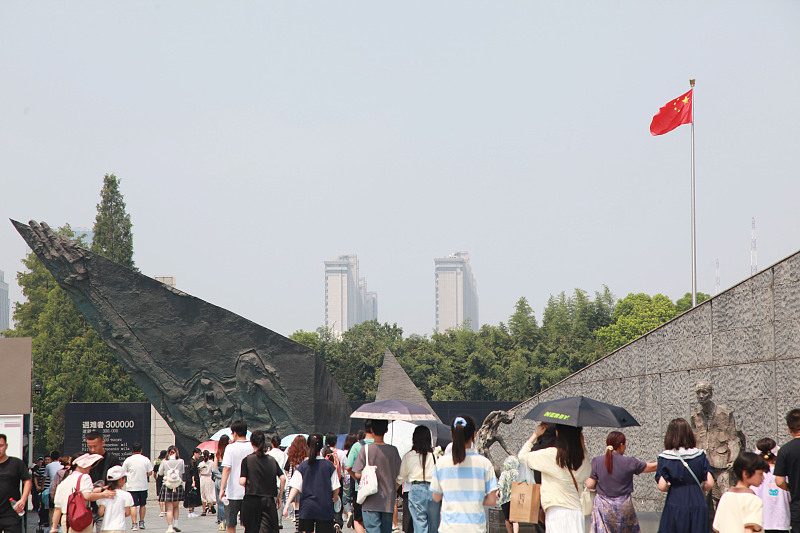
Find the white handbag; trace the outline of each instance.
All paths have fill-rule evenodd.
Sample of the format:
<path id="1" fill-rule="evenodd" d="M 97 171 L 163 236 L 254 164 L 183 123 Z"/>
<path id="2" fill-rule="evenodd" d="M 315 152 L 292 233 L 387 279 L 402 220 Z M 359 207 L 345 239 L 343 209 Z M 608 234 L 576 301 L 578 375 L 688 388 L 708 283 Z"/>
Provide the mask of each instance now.
<path id="1" fill-rule="evenodd" d="M 369 445 L 365 444 L 365 465 L 361 473 L 361 477 L 359 481 L 357 499 L 357 504 L 363 504 L 366 498 L 378 492 L 378 483 L 376 469 L 376 465 L 370 465 L 369 462 L 368 453 Z"/>

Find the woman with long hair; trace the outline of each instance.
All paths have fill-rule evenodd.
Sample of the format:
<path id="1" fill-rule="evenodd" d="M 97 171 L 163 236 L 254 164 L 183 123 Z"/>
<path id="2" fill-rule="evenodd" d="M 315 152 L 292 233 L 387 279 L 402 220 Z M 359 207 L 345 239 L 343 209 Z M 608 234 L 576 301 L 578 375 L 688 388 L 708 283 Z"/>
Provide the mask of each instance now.
<path id="1" fill-rule="evenodd" d="M 157 474 L 160 468 L 160 464 L 166 459 L 167 455 L 167 450 L 161 450 L 160 454 L 156 460 L 153 465 L 154 472 L 156 473 L 155 479 L 156 489 L 156 495 L 160 494 L 163 482 L 163 476 Z M 164 502 L 160 501 L 158 503 L 160 510 L 160 515 L 158 515 L 162 517 L 166 515 L 165 511 Z"/>
<path id="2" fill-rule="evenodd" d="M 683 417 L 671 420 L 666 431 L 664 445 L 665 450 L 658 457 L 655 477 L 659 490 L 667 493 L 660 520 L 659 531 L 665 533 L 677 531 L 688 533 L 709 533 L 709 517 L 704 492 L 712 489 L 714 485 L 710 464 L 703 450 L 696 448 L 695 435 L 688 422 Z"/>
<path id="3" fill-rule="evenodd" d="M 443 533 L 483 533 L 487 530 L 485 506 L 494 506 L 497 499 L 497 481 L 492 464 L 487 458 L 471 450 L 476 429 L 475 422 L 470 416 L 456 416 L 451 426 L 452 453 L 439 459 L 435 465 L 430 487 L 434 501 L 442 503 L 439 531 Z"/>
<path id="4" fill-rule="evenodd" d="M 215 508 L 216 496 L 215 487 L 213 479 L 213 473 L 216 466 L 213 455 L 207 450 L 203 450 L 202 460 L 197 465 L 200 482 L 200 494 L 203 504 L 203 508 L 201 516 L 206 516 L 207 512 L 216 513 Z"/>
<path id="5" fill-rule="evenodd" d="M 222 471 L 223 467 L 221 465 L 222 460 L 226 448 L 230 442 L 230 437 L 227 435 L 222 435 L 218 442 L 217 450 L 214 456 L 215 468 L 214 477 L 216 501 L 217 501 L 217 515 L 218 531 L 226 531 L 226 508 L 224 504 L 220 499 Z"/>
<path id="6" fill-rule="evenodd" d="M 308 457 L 309 450 L 306 438 L 302 435 L 297 435 L 294 439 L 287 450 L 287 459 L 284 468 L 287 479 L 291 480 L 297 467 Z M 292 503 L 292 512 L 291 519 L 297 521 L 297 512 L 299 508 L 299 502 L 294 502 L 289 498 L 290 488 L 288 483 L 286 487 L 287 492 L 286 503 Z"/>
<path id="7" fill-rule="evenodd" d="M 431 442 L 431 433 L 427 427 L 420 425 L 415 428 L 412 437 L 412 449 L 403 457 L 397 479 L 397 484 L 411 483 L 411 487 L 408 496 L 408 506 L 413 525 L 413 533 L 438 533 L 441 508 L 441 502 L 434 501 L 430 486 L 433 477 L 435 466 L 435 459 Z"/>
<path id="8" fill-rule="evenodd" d="M 171 476 L 177 474 L 181 480 L 184 478 L 185 466 L 184 462 L 179 456 L 179 452 L 176 446 L 172 445 L 167 448 L 167 458 L 160 464 L 158 474 L 163 476 L 164 480 L 162 484 L 162 489 L 158 496 L 158 500 L 165 504 L 166 517 L 168 525 L 166 533 L 180 532 L 181 530 L 178 525 L 180 503 L 183 502 L 185 494 L 184 487 L 182 482 L 173 488 L 169 486 Z"/>
<path id="9" fill-rule="evenodd" d="M 583 483 L 589 476 L 591 468 L 584 445 L 582 428 L 555 424 L 555 447 L 531 451 L 535 442 L 548 428 L 548 424 L 541 423 L 531 437 L 523 446 L 518 455 L 520 461 L 530 468 L 541 472 L 542 479 L 541 492 L 541 504 L 544 509 L 548 533 L 575 533 L 584 531 L 584 517 L 580 500 Z"/>
<path id="10" fill-rule="evenodd" d="M 334 501 L 338 499 L 340 484 L 336 469 L 332 462 L 324 459 L 322 452 L 324 445 L 322 435 L 314 435 L 309 436 L 307 458 L 295 467 L 294 472 L 288 484 L 290 490 L 289 497 L 283 511 L 283 516 L 288 517 L 290 503 L 300 494 L 299 503 L 299 510 L 296 514 L 297 531 L 308 533 L 330 533 L 334 531 Z"/>
<path id="11" fill-rule="evenodd" d="M 586 481 L 586 488 L 597 491 L 591 515 L 591 533 L 636 533 L 640 531 L 638 520 L 631 496 L 633 489 L 633 476 L 656 471 L 657 462 L 648 463 L 641 461 L 634 457 L 624 455 L 627 448 L 626 437 L 622 432 L 613 431 L 608 434 L 606 441 L 607 446 L 605 454 L 591 459 L 591 475 Z"/>
<path id="12" fill-rule="evenodd" d="M 262 531 L 269 533 L 278 533 L 278 522 L 277 509 L 279 502 L 278 498 L 285 483 L 285 477 L 280 466 L 274 458 L 266 453 L 266 437 L 262 431 L 256 431 L 251 434 L 250 442 L 254 451 L 242 461 L 239 483 L 246 488 L 241 510 L 242 522 L 246 533 L 258 533 Z M 280 478 L 280 488 L 276 482 Z"/>

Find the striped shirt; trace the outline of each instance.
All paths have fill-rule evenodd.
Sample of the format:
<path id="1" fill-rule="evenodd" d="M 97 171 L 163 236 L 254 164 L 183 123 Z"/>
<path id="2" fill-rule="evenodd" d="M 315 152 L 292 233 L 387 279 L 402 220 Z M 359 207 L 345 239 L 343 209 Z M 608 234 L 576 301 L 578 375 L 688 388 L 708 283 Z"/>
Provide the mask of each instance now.
<path id="1" fill-rule="evenodd" d="M 487 532 L 486 515 L 483 502 L 486 495 L 497 489 L 497 482 L 492 465 L 488 459 L 474 452 L 467 452 L 465 460 L 458 465 L 454 465 L 452 455 L 445 455 L 436 463 L 431 484 L 431 491 L 443 495 L 439 533 L 483 533 Z"/>

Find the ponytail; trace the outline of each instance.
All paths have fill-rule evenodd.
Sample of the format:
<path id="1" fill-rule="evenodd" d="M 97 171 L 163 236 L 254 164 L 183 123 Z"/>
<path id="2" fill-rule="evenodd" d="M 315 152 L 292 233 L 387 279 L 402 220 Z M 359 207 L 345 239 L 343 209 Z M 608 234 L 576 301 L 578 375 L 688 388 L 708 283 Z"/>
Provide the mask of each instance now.
<path id="1" fill-rule="evenodd" d="M 323 447 L 323 440 L 321 435 L 317 434 L 314 434 L 309 437 L 308 442 L 308 461 L 310 465 L 315 462 L 320 452 Z"/>
<path id="2" fill-rule="evenodd" d="M 605 463 L 606 469 L 609 475 L 612 473 L 613 467 L 613 451 L 619 449 L 622 445 L 626 443 L 626 437 L 622 432 L 616 431 L 611 431 L 607 437 L 606 442 L 607 446 L 605 456 Z"/>
<path id="3" fill-rule="evenodd" d="M 770 438 L 762 438 L 757 442 L 756 447 L 758 449 L 758 453 L 767 461 L 773 461 L 776 457 L 774 453 L 774 450 L 776 446 L 776 442 Z"/>
<path id="4" fill-rule="evenodd" d="M 251 434 L 250 443 L 255 448 L 255 452 L 258 457 L 263 457 L 266 453 L 266 440 L 265 436 L 263 432 L 258 430 Z"/>
<path id="5" fill-rule="evenodd" d="M 466 457 L 466 443 L 474 438 L 475 430 L 475 423 L 471 416 L 464 415 L 456 417 L 451 425 L 452 447 L 452 455 L 454 464 L 457 465 L 463 462 Z"/>

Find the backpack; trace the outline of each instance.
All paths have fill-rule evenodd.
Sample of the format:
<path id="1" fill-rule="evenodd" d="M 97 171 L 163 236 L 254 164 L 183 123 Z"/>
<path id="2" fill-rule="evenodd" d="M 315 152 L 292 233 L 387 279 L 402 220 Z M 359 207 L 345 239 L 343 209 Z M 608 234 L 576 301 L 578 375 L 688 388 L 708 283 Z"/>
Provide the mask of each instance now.
<path id="1" fill-rule="evenodd" d="M 335 448 L 332 448 L 330 452 L 326 456 L 327 460 L 334 464 L 337 473 L 337 477 L 341 480 L 342 479 L 343 471 L 340 459 Z"/>
<path id="2" fill-rule="evenodd" d="M 68 496 L 66 514 L 67 530 L 82 531 L 89 527 L 93 521 L 92 513 L 87 507 L 85 499 L 80 489 L 81 477 L 86 474 L 80 474 L 78 478 L 76 486 L 73 492 Z"/>
<path id="3" fill-rule="evenodd" d="M 163 483 L 166 487 L 173 490 L 179 487 L 182 483 L 181 477 L 178 473 L 178 464 L 173 468 L 168 467 L 165 477 L 164 475 Z"/>

